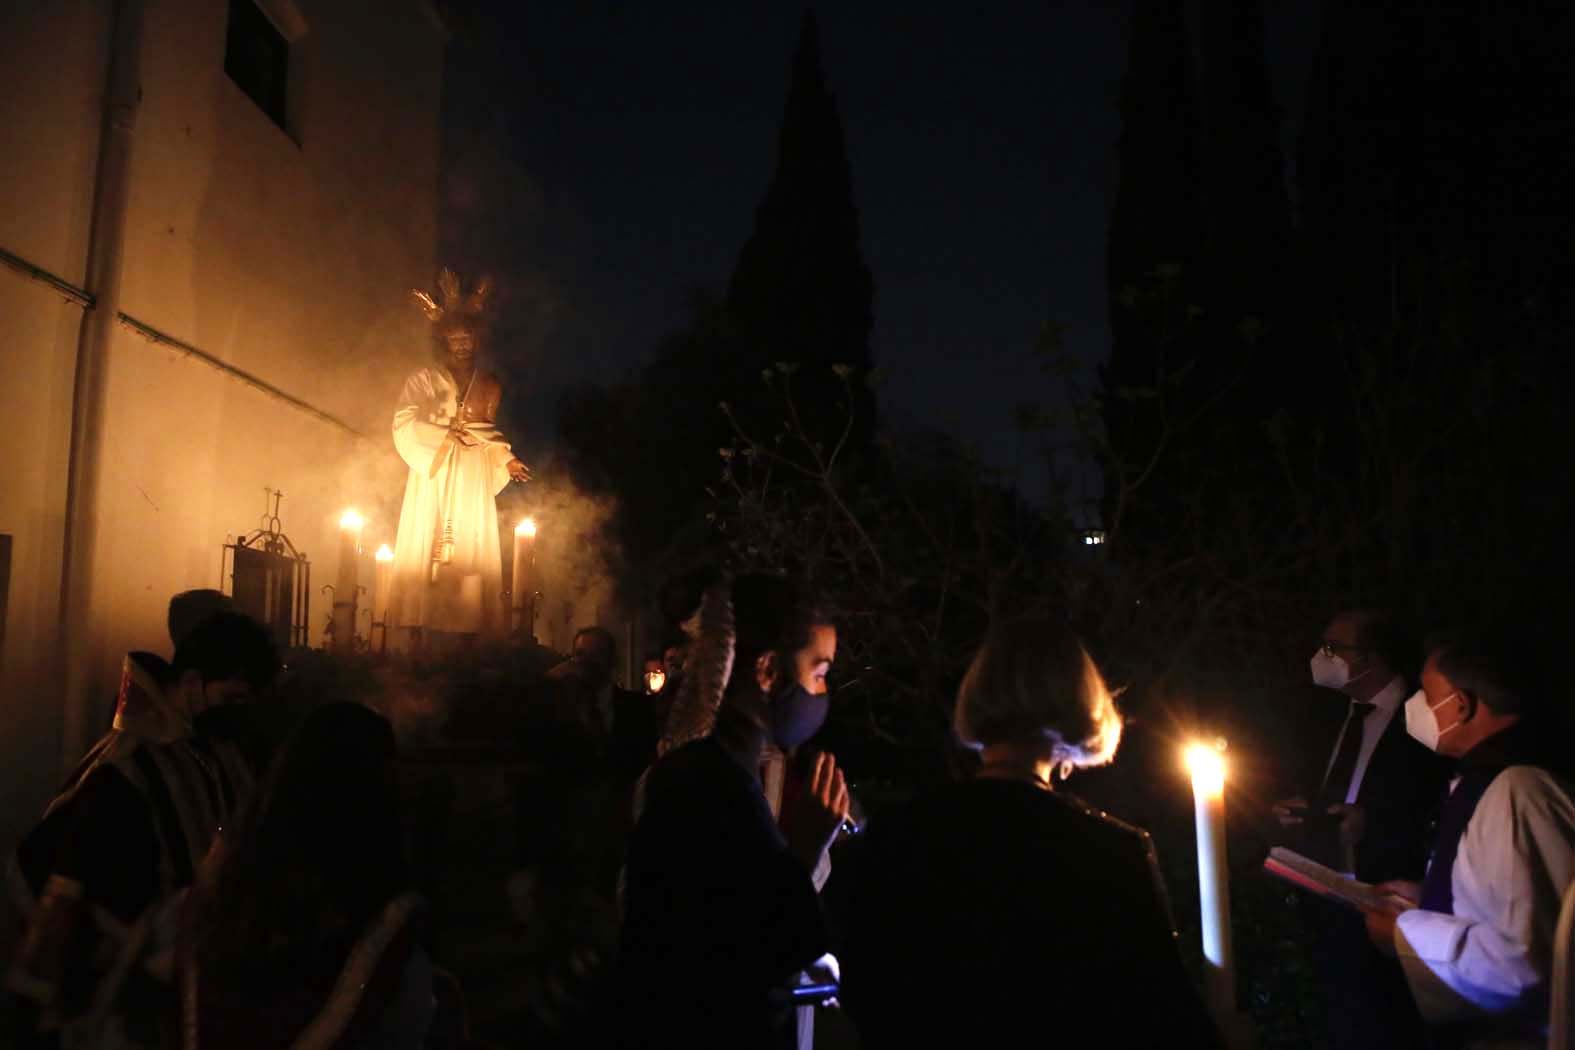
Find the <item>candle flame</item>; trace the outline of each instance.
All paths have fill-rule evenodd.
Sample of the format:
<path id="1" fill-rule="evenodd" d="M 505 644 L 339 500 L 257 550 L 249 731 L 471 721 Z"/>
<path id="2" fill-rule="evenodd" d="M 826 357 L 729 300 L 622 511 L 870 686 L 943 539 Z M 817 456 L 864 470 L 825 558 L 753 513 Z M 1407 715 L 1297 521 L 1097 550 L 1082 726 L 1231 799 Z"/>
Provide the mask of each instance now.
<path id="1" fill-rule="evenodd" d="M 377 562 L 391 562 L 394 557 L 393 550 L 386 544 L 381 544 L 374 555 Z"/>
<path id="2" fill-rule="evenodd" d="M 1196 741 L 1186 747 L 1184 754 L 1185 764 L 1192 778 L 1195 790 L 1210 796 L 1222 794 L 1226 775 L 1226 762 L 1218 743 L 1212 745 Z"/>
<path id="3" fill-rule="evenodd" d="M 534 538 L 537 532 L 537 525 L 533 518 L 527 517 L 518 523 L 515 531 L 517 535 L 529 538 Z"/>
<path id="4" fill-rule="evenodd" d="M 341 517 L 339 524 L 342 529 L 360 530 L 364 524 L 364 519 L 355 509 L 351 508 L 346 510 Z"/>

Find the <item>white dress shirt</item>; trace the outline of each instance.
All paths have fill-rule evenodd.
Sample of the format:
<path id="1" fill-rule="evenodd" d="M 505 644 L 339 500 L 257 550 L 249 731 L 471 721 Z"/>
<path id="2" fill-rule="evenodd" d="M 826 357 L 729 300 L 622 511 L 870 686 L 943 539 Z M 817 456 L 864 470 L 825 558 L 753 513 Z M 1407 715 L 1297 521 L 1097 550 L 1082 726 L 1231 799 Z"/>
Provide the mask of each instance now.
<path id="1" fill-rule="evenodd" d="M 1569 785 L 1540 768 L 1516 765 L 1497 775 L 1481 798 L 1462 837 L 1452 869 L 1453 916 L 1415 908 L 1397 919 L 1395 942 L 1406 977 L 1425 1021 L 1441 1023 L 1510 1012 L 1539 1001 L 1551 975 L 1553 943 L 1564 891 L 1575 877 L 1575 805 Z"/>
<path id="2" fill-rule="evenodd" d="M 1386 729 L 1406 698 L 1406 685 L 1404 679 L 1397 675 L 1369 701 L 1375 707 L 1360 722 L 1362 737 L 1360 748 L 1344 798 L 1345 804 L 1356 805 L 1361 785 L 1372 757 Z M 1345 733 L 1353 731 L 1355 706 L 1348 709 L 1348 715 L 1326 766 L 1325 777 L 1330 772 L 1343 744 Z"/>

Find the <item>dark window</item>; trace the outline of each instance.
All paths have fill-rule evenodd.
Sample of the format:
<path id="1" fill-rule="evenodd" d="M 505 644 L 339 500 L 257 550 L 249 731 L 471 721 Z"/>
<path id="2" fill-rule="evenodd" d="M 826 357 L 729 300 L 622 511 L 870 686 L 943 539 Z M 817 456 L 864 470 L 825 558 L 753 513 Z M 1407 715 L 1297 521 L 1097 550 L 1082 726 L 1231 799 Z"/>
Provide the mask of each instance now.
<path id="1" fill-rule="evenodd" d="M 286 95 L 289 53 L 289 42 L 253 0 L 230 0 L 224 71 L 280 128 L 286 128 Z"/>

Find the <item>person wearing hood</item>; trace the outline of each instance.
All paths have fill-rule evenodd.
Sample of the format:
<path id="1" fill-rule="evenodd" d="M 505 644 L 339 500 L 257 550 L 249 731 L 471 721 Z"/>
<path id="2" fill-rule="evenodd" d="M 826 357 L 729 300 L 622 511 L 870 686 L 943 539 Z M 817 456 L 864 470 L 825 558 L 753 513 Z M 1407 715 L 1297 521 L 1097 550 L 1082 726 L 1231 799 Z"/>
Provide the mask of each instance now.
<path id="1" fill-rule="evenodd" d="M 184 692 L 176 687 L 170 663 L 155 653 L 137 650 L 128 652 L 123 660 L 121 680 L 110 728 L 152 742 L 167 742 L 190 736 L 193 713 L 184 706 Z M 211 589 L 196 589 L 178 593 L 171 598 L 167 612 L 167 627 L 173 652 L 179 650 L 182 644 L 200 624 L 217 614 L 236 611 L 233 600 L 222 592 Z"/>
<path id="2" fill-rule="evenodd" d="M 831 943 L 811 874 L 848 815 L 847 787 L 833 755 L 818 755 L 807 786 L 795 799 L 785 835 L 765 796 L 760 775 L 768 745 L 784 750 L 794 747 L 825 699 L 804 685 L 799 670 L 807 661 L 820 668 L 815 627 L 823 620 L 798 584 L 760 573 L 738 577 L 728 590 L 733 643 L 718 669 L 692 668 L 692 674 L 720 679 L 720 703 L 709 732 L 678 743 L 651 768 L 640 791 L 640 815 L 628 845 L 614 1043 L 617 1047 L 792 1047 L 797 1038 L 795 1013 L 782 994 L 796 976 L 827 956 Z M 676 713 L 686 724 L 706 719 Z"/>
<path id="3" fill-rule="evenodd" d="M 159 963 L 161 906 L 189 884 L 223 824 L 245 801 L 271 753 L 271 737 L 259 710 L 279 668 L 278 657 L 266 629 L 242 614 L 230 612 L 209 616 L 182 640 L 167 679 L 156 685 L 172 709 L 189 713 L 191 734 L 163 742 L 113 729 L 89 751 L 11 858 L 7 874 L 13 904 L 26 923 L 23 938 L 7 973 L 6 986 L 15 998 L 13 1045 L 45 1047 L 78 1045 L 159 1046 L 168 1036 L 161 1000 L 169 993 L 167 959 Z"/>

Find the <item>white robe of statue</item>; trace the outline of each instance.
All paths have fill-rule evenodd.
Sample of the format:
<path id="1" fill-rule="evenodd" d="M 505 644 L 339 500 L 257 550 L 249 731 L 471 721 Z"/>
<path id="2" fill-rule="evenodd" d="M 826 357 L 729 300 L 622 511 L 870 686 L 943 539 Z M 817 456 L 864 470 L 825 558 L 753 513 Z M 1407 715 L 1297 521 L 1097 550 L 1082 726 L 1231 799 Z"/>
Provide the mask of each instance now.
<path id="1" fill-rule="evenodd" d="M 493 423 L 501 388 L 488 374 L 477 372 L 465 408 L 465 445 L 449 440 L 449 425 L 459 412 L 460 392 L 446 367 L 428 367 L 413 372 L 405 382 L 392 427 L 395 446 L 410 469 L 398 525 L 388 613 L 392 626 L 460 633 L 504 634 L 508 626 L 504 604 L 496 496 L 511 480 L 507 466 L 514 457 L 510 447 Z M 443 542 L 446 523 L 452 529 L 449 559 L 434 570 L 434 546 Z"/>

